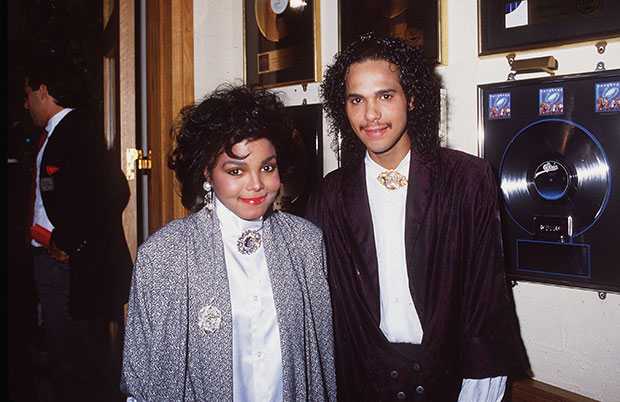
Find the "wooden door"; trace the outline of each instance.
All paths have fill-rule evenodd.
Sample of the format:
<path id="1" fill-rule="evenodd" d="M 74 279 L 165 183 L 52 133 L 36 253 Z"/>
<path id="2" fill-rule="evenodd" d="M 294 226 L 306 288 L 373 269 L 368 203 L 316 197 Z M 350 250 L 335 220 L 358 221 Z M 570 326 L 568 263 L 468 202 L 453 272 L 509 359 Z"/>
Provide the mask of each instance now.
<path id="1" fill-rule="evenodd" d="M 182 107 L 194 102 L 193 55 L 193 0 L 146 0 L 147 119 L 149 148 L 151 149 L 152 167 L 149 184 L 148 197 L 149 232 L 151 233 L 170 221 L 184 216 L 187 212 L 181 204 L 173 172 L 167 168 L 167 157 L 173 144 L 170 135 L 170 128 L 177 118 Z"/>
<path id="2" fill-rule="evenodd" d="M 131 177 L 132 164 L 128 162 L 128 149 L 136 149 L 136 96 L 135 73 L 135 0 L 102 0 L 104 29 L 103 87 L 104 130 L 108 147 L 118 152 L 122 170 L 127 177 L 130 191 L 130 199 L 122 215 L 123 226 L 128 246 L 133 260 L 135 261 L 138 244 L 138 189 L 136 176 Z M 124 322 L 110 321 L 107 327 L 109 354 L 111 360 L 110 373 L 115 382 L 120 379 Z"/>
<path id="3" fill-rule="evenodd" d="M 193 0 L 145 0 L 138 2 L 131 0 L 103 0 L 107 50 L 104 62 L 104 101 L 106 134 L 109 144 L 118 143 L 122 167 L 128 179 L 131 192 L 130 202 L 123 214 L 123 222 L 127 239 L 134 259 L 140 241 L 170 221 L 183 216 L 188 212 L 181 205 L 173 172 L 167 168 L 167 156 L 173 144 L 170 135 L 170 129 L 182 107 L 194 101 L 193 60 Z M 136 148 L 139 124 L 146 124 L 147 144 L 141 144 L 144 158 L 150 158 L 148 173 L 138 171 L 136 165 L 129 157 L 131 150 Z M 146 49 L 145 74 L 141 74 L 136 48 L 136 43 Z M 144 7 L 145 39 L 138 36 L 140 20 L 135 17 L 141 11 L 140 7 Z M 146 99 L 137 99 L 139 80 L 146 82 Z M 142 104 L 146 106 L 146 122 L 137 122 L 139 114 L 136 107 Z M 140 186 L 138 182 L 142 174 L 147 174 L 146 186 Z M 148 228 L 146 235 L 137 226 L 145 221 Z M 143 214 L 140 207 L 148 204 L 148 215 Z M 139 202 L 145 196 L 148 202 Z"/>

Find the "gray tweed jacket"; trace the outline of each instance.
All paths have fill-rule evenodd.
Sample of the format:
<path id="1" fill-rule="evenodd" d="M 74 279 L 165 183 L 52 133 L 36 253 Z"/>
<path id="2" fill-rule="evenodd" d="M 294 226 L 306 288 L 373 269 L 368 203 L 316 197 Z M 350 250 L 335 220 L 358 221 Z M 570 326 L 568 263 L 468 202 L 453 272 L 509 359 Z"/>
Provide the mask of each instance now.
<path id="1" fill-rule="evenodd" d="M 121 390 L 141 401 L 232 401 L 232 318 L 230 296 L 219 224 L 216 215 L 203 210 L 167 224 L 141 245 L 134 269 L 126 327 Z M 264 221 L 263 241 L 274 297 L 282 349 L 284 401 L 336 401 L 331 304 L 327 281 L 322 233 L 312 224 L 298 217 L 278 211 Z M 199 327 L 199 310 L 208 305 L 218 308 L 222 315 L 221 326 L 210 334 Z"/>

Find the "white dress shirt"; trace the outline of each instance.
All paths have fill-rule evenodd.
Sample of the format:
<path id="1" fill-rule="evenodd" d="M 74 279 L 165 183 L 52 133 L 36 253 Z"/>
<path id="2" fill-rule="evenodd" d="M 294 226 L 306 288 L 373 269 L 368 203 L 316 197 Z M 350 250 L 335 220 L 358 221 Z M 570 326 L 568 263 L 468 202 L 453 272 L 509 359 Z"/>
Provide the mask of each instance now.
<path id="1" fill-rule="evenodd" d="M 421 344 L 423 335 L 422 326 L 413 302 L 409 286 L 409 280 L 406 263 L 404 235 L 405 227 L 405 212 L 407 192 L 407 186 L 402 187 L 391 191 L 377 181 L 379 174 L 388 170 L 375 163 L 366 152 L 365 164 L 366 168 L 366 181 L 369 202 L 372 218 L 378 265 L 378 271 L 380 295 L 380 328 L 389 341 L 395 343 L 402 343 Z M 408 179 L 410 152 L 408 153 L 395 170 Z"/>
<path id="2" fill-rule="evenodd" d="M 380 328 L 390 342 L 420 344 L 423 337 L 423 329 L 411 296 L 406 261 L 404 238 L 407 188 L 411 183 L 409 176 L 410 151 L 395 170 L 407 178 L 409 185 L 390 191 L 376 180 L 379 174 L 388 170 L 375 163 L 366 151 L 365 163 L 367 191 L 371 212 L 377 257 L 380 293 Z M 458 402 L 499 402 L 503 398 L 507 377 L 501 376 L 492 378 L 474 379 L 464 378 Z"/>
<path id="3" fill-rule="evenodd" d="M 73 110 L 72 108 L 65 108 L 49 119 L 45 128 L 47 132 L 47 136 L 37 155 L 35 177 L 36 178 L 35 193 L 34 211 L 32 226 L 37 225 L 37 224 L 51 232 L 53 231 L 54 227 L 47 215 L 43 203 L 40 188 L 40 179 L 39 174 L 43 155 L 48 142 L 55 128 L 58 124 L 67 114 Z M 35 247 L 42 247 L 42 245 L 33 239 L 30 243 Z"/>
<path id="4" fill-rule="evenodd" d="M 262 218 L 250 221 L 242 220 L 215 197 L 215 211 L 220 222 L 224 248 L 226 265 L 230 289 L 233 320 L 233 398 L 234 402 L 283 401 L 283 375 L 279 331 L 273 294 L 263 246 L 261 245 L 253 254 L 241 254 L 237 248 L 237 240 L 243 232 L 249 229 L 256 230 L 262 234 Z"/>

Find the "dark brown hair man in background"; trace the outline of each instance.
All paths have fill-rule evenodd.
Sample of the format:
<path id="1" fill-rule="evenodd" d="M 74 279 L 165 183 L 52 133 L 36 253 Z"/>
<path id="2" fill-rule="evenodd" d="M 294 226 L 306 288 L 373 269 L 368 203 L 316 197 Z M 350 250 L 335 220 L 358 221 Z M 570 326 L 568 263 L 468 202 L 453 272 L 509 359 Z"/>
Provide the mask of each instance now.
<path id="1" fill-rule="evenodd" d="M 46 342 L 50 356 L 55 401 L 111 401 L 120 395 L 118 380 L 121 370 L 111 370 L 105 333 L 108 320 L 123 322 L 123 305 L 128 297 L 132 265 L 122 226 L 121 214 L 128 201 L 129 191 L 124 175 L 106 148 L 103 133 L 95 129 L 98 125 L 96 121 L 78 108 L 77 101 L 81 94 L 76 72 L 58 58 L 38 57 L 25 74 L 25 107 L 29 112 L 35 125 L 43 128 L 34 173 L 31 209 L 31 243 L 34 256 L 35 283 L 43 313 Z"/>

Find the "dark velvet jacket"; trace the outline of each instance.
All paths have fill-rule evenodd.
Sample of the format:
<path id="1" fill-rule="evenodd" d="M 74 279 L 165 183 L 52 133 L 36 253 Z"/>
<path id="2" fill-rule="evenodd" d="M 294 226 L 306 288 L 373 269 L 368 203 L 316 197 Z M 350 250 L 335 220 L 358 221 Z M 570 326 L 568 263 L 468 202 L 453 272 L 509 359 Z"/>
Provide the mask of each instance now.
<path id="1" fill-rule="evenodd" d="M 504 271 L 500 224 L 495 183 L 489 165 L 483 160 L 458 151 L 442 149 L 435 160 L 426 163 L 412 151 L 406 209 L 405 241 L 410 290 L 423 327 L 424 335 L 420 346 L 389 343 L 379 328 L 380 312 L 378 270 L 372 222 L 366 188 L 364 162 L 329 173 L 310 199 L 307 208 L 307 217 L 324 231 L 334 315 L 337 375 L 339 400 L 348 401 L 411 400 L 449 401 L 457 399 L 463 378 L 482 378 L 506 375 L 519 369 L 522 361 L 516 320 L 511 305 Z"/>
<path id="2" fill-rule="evenodd" d="M 48 141 L 42 157 L 40 173 L 40 189 L 45 210 L 55 228 L 52 233 L 52 241 L 62 250 L 69 254 L 70 286 L 70 313 L 75 318 L 84 318 L 100 314 L 111 316 L 116 314 L 128 298 L 131 277 L 132 263 L 123 230 L 121 216 L 129 198 L 129 188 L 117 161 L 107 151 L 102 133 L 93 129 L 94 119 L 77 111 L 71 111 L 57 125 Z"/>

